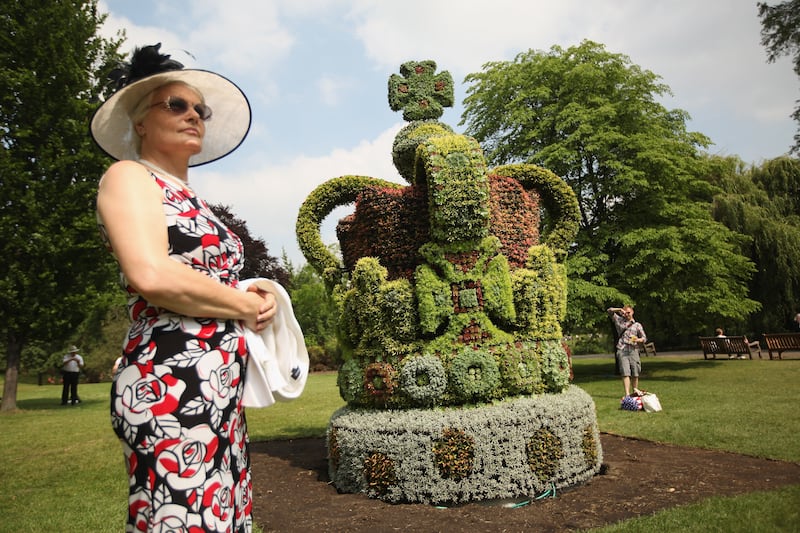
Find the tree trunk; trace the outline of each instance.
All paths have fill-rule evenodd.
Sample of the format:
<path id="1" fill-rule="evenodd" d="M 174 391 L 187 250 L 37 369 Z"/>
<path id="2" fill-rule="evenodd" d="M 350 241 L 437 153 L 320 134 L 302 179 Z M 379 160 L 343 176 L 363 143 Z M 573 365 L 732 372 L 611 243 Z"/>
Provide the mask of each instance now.
<path id="1" fill-rule="evenodd" d="M 18 378 L 20 359 L 22 344 L 15 339 L 8 339 L 6 352 L 7 358 L 2 403 L 0 403 L 0 412 L 14 411 L 17 407 L 16 405 Z"/>

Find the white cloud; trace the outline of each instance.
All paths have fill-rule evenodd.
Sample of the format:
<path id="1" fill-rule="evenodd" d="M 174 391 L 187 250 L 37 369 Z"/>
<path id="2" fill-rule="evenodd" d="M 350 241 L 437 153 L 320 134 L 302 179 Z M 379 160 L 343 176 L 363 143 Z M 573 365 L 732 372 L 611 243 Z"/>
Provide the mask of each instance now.
<path id="1" fill-rule="evenodd" d="M 173 54 L 186 48 L 178 35 L 161 27 L 144 25 L 136 25 L 129 18 L 110 12 L 104 24 L 99 28 L 99 34 L 105 38 L 116 39 L 118 33 L 124 29 L 126 40 L 119 50 L 124 54 L 132 52 L 134 47 L 147 44 L 162 43 L 162 52 Z M 180 57 L 176 54 L 175 59 L 187 65 L 192 61 L 191 56 Z M 102 2 L 99 9 L 103 9 Z"/>
<path id="2" fill-rule="evenodd" d="M 383 2 L 377 1 L 357 2 L 350 15 L 356 22 L 356 33 L 362 41 L 368 56 L 384 68 L 395 69 L 404 61 L 432 59 L 442 68 L 459 75 L 476 70 L 486 61 L 506 58 L 509 47 L 515 47 L 521 39 L 518 29 L 524 28 L 524 35 L 529 43 L 536 25 L 535 2 L 493 1 L 490 9 L 485 1 L 463 0 L 457 3 L 442 1 L 407 0 L 403 2 Z M 527 43 L 523 49 L 533 46 Z"/>
<path id="3" fill-rule="evenodd" d="M 204 64 L 224 65 L 227 71 L 238 76 L 245 75 L 264 80 L 269 76 L 271 69 L 290 53 L 296 38 L 282 24 L 278 7 L 275 2 L 267 1 L 235 2 L 221 2 L 217 0 L 194 0 L 192 4 L 194 19 L 186 22 L 192 25 L 192 29 L 187 28 L 186 32 L 190 37 L 190 46 L 204 55 Z"/>
<path id="4" fill-rule="evenodd" d="M 353 82 L 349 80 L 327 76 L 322 76 L 317 82 L 317 86 L 320 96 L 321 101 L 326 105 L 333 106 L 339 103 L 347 90 L 353 86 Z"/>

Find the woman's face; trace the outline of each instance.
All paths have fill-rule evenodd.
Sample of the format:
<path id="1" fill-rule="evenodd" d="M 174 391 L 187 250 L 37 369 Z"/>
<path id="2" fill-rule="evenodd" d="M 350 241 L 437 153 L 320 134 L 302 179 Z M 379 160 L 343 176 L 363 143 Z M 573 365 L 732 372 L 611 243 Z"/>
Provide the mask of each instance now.
<path id="1" fill-rule="evenodd" d="M 141 151 L 142 157 L 151 152 L 186 152 L 188 156 L 198 153 L 202 150 L 202 144 L 205 133 L 205 124 L 194 106 L 203 103 L 202 98 L 192 88 L 180 83 L 171 83 L 155 90 L 152 94 L 150 100 L 151 107 L 140 123 L 136 124 L 136 129 L 141 138 Z M 188 103 L 184 112 L 176 112 L 175 106 L 171 109 L 164 103 L 171 99 L 181 99 Z"/>

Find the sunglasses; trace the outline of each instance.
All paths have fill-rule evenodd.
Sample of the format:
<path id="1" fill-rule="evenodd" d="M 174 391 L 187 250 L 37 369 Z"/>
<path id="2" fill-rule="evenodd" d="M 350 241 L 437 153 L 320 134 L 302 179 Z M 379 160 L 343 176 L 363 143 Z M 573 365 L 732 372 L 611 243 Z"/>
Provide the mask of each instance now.
<path id="1" fill-rule="evenodd" d="M 161 106 L 176 115 L 181 115 L 186 113 L 191 107 L 199 116 L 201 120 L 206 121 L 210 119 L 212 115 L 212 111 L 210 107 L 203 103 L 198 103 L 191 106 L 188 101 L 180 97 L 174 96 L 170 96 L 164 101 L 155 103 L 150 106 L 150 108 Z"/>

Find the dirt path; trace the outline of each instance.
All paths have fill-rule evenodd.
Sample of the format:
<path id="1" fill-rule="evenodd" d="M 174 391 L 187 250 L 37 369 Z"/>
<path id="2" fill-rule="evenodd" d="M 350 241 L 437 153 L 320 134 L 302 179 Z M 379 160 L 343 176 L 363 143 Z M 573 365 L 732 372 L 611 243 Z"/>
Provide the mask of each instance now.
<path id="1" fill-rule="evenodd" d="M 396 531 L 413 532 L 510 531 L 560 532 L 595 527 L 655 512 L 662 509 L 694 502 L 716 495 L 728 496 L 800 483 L 800 464 L 766 460 L 736 454 L 667 445 L 603 434 L 604 472 L 582 486 L 558 494 L 557 498 L 541 500 L 516 508 L 476 503 L 445 509 L 419 504 L 393 505 L 358 494 L 339 494 L 329 482 L 324 439 L 303 439 L 254 443 L 251 447 L 254 485 L 254 515 L 257 523 L 267 532 L 371 532 Z"/>

